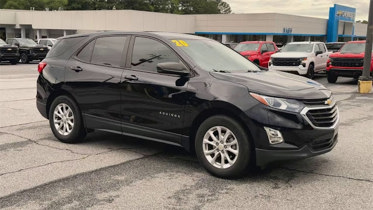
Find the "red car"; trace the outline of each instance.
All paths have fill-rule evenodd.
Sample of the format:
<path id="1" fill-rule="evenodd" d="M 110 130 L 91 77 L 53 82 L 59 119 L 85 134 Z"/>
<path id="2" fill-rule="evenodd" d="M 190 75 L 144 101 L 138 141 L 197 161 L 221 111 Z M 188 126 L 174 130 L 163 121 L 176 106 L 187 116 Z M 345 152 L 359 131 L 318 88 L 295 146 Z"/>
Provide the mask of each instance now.
<path id="1" fill-rule="evenodd" d="M 327 64 L 327 78 L 329 83 L 335 83 L 339 76 L 346 77 L 352 77 L 358 79 L 362 74 L 364 57 L 365 53 L 365 45 L 366 41 L 349 41 L 337 52 L 330 55 Z M 371 59 L 371 66 L 370 71 L 372 75 L 373 60 L 373 56 Z"/>
<path id="2" fill-rule="evenodd" d="M 238 44 L 234 49 L 242 55 L 246 57 L 251 61 L 263 67 L 268 68 L 268 63 L 270 58 L 272 54 L 276 53 L 279 50 L 274 42 L 264 41 L 246 41 Z"/>

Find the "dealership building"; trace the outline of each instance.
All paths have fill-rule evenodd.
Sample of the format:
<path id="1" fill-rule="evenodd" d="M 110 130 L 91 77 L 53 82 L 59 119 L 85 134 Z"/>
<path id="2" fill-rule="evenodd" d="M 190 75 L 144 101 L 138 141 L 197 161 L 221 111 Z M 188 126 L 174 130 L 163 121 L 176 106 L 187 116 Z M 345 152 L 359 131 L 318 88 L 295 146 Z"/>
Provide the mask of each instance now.
<path id="1" fill-rule="evenodd" d="M 274 13 L 227 14 L 180 15 L 130 10 L 101 10 L 79 11 L 46 11 L 8 10 L 0 9 L 0 38 L 26 37 L 36 40 L 40 38 L 55 38 L 72 34 L 100 31 L 162 31 L 195 34 L 212 38 L 225 43 L 249 40 L 273 41 L 277 43 L 285 43 L 293 41 L 325 41 L 332 42 L 365 39 L 366 34 L 367 24 L 355 23 L 356 9 L 335 4 L 329 11 L 329 19 Z"/>

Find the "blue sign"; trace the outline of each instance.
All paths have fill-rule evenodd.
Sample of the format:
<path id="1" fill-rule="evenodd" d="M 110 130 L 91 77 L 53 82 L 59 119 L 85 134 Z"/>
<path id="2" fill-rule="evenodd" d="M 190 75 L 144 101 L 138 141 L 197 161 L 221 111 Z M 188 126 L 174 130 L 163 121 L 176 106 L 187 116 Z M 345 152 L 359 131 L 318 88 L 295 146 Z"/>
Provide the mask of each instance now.
<path id="1" fill-rule="evenodd" d="M 334 7 L 330 7 L 329 12 L 329 16 L 327 32 L 327 42 L 336 42 L 338 39 L 338 27 L 339 21 L 352 22 L 352 24 L 355 20 L 356 13 L 356 9 L 354 8 L 349 7 L 336 4 L 334 4 Z M 353 36 L 353 34 L 350 35 Z"/>

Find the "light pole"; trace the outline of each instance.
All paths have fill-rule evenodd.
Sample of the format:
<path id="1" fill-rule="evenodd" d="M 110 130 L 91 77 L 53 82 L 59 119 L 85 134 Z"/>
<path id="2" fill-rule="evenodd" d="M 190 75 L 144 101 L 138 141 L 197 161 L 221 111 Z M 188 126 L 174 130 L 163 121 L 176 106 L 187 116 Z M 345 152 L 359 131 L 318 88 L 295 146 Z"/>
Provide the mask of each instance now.
<path id="1" fill-rule="evenodd" d="M 370 76 L 371 60 L 372 50 L 373 30 L 373 6 L 372 4 L 373 0 L 370 0 L 368 19 L 367 32 L 366 39 L 365 52 L 363 69 L 362 76 L 359 78 L 358 89 L 360 93 L 368 93 L 371 91 L 372 87 L 372 77 Z"/>

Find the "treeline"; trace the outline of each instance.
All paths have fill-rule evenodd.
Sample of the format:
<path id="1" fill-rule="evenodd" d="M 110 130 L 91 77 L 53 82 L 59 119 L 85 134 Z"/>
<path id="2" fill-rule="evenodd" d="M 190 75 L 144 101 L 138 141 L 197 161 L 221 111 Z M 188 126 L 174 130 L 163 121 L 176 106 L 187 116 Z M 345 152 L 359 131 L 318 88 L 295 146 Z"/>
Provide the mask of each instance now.
<path id="1" fill-rule="evenodd" d="M 37 10 L 100 10 L 129 9 L 136 10 L 157 12 L 179 14 L 227 14 L 231 13 L 231 9 L 228 3 L 227 3 L 222 0 L 0 0 L 0 9 L 17 9 L 28 10 L 32 9 Z"/>

